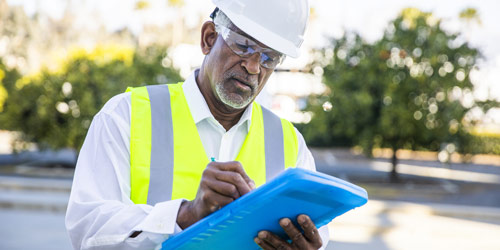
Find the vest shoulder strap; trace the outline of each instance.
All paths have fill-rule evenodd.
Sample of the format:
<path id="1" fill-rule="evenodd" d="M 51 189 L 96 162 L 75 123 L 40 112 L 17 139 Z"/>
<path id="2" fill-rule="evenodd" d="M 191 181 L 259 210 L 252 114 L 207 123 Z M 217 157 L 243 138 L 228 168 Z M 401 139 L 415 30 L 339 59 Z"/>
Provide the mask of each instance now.
<path id="1" fill-rule="evenodd" d="M 130 182 L 131 188 L 130 199 L 136 204 L 145 204 L 147 201 L 150 173 L 151 138 L 151 115 L 149 95 L 146 87 L 139 87 L 137 88 L 128 88 L 126 92 L 131 92 L 131 110 L 130 133 Z"/>
<path id="2" fill-rule="evenodd" d="M 294 127 L 292 123 L 285 119 L 281 118 L 276 115 L 271 111 L 263 107 L 262 106 L 262 111 L 265 125 L 268 122 L 268 126 L 264 125 L 265 133 L 265 138 L 270 138 L 274 139 L 269 142 L 273 144 L 266 143 L 266 148 L 270 148 L 269 151 L 266 149 L 266 158 L 269 154 L 269 156 L 275 155 L 276 148 L 283 148 L 283 159 L 279 161 L 280 166 L 284 166 L 286 168 L 291 167 L 295 167 L 298 155 L 298 142 L 296 132 Z M 266 159 L 266 165 L 268 163 Z M 277 132 L 281 131 L 282 133 Z M 279 172 L 281 172 L 281 168 Z"/>
<path id="3" fill-rule="evenodd" d="M 296 166 L 296 164 L 298 156 L 298 141 L 295 128 L 292 123 L 287 120 L 281 117 L 281 121 L 283 132 L 285 160 L 285 168 L 294 167 Z"/>

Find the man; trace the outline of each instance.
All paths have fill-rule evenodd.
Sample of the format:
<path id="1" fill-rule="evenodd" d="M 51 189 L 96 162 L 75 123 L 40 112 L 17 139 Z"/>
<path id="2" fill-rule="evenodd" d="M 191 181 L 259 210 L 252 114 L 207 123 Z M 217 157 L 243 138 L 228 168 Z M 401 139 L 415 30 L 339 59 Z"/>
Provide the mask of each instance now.
<path id="1" fill-rule="evenodd" d="M 272 2 L 259 0 L 214 0 L 217 8 L 211 16 L 214 20 L 203 24 L 201 31 L 201 50 L 206 55 L 201 67 L 182 84 L 160 85 L 132 89 L 111 99 L 95 117 L 79 156 L 66 218 L 66 225 L 75 249 L 125 249 L 130 248 L 151 249 L 156 247 L 171 235 L 179 232 L 264 183 L 288 167 L 315 169 L 314 161 L 299 132 L 289 122 L 279 118 L 253 101 L 262 89 L 275 68 L 284 58 L 285 54 L 297 57 L 309 12 L 307 0 L 281 0 Z M 290 243 L 267 231 L 260 231 L 253 240 L 263 249 L 317 249 L 328 243 L 328 232 L 325 226 L 318 231 L 307 215 L 300 215 L 296 218 L 284 218 L 279 222 L 292 241 Z M 299 222 L 298 228 L 290 221 L 295 219 Z"/>

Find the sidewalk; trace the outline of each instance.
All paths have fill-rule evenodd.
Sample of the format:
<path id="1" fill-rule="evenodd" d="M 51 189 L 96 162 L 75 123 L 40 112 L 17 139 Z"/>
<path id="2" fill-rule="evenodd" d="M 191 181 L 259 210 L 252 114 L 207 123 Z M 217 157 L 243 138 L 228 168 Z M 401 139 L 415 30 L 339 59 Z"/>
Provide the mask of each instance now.
<path id="1" fill-rule="evenodd" d="M 364 249 L 379 250 L 399 249 L 403 250 L 424 249 L 428 250 L 441 249 L 468 250 L 472 249 L 491 250 L 499 250 L 500 242 L 500 209 L 494 208 L 463 206 L 443 206 L 439 204 L 417 204 L 411 203 L 370 200 L 366 205 L 339 217 L 329 224 L 330 235 L 331 241 L 327 249 L 358 250 Z"/>

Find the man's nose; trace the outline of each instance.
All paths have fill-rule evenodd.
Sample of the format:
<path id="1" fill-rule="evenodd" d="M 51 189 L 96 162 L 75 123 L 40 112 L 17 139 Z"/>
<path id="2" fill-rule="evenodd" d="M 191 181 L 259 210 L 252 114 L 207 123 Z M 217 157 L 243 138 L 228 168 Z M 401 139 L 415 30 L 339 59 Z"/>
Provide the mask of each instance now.
<path id="1" fill-rule="evenodd" d="M 242 63 L 242 65 L 246 70 L 249 74 L 259 74 L 260 72 L 260 57 L 261 57 L 260 53 L 256 52 L 258 53 L 254 53 L 249 57 L 244 59 Z"/>

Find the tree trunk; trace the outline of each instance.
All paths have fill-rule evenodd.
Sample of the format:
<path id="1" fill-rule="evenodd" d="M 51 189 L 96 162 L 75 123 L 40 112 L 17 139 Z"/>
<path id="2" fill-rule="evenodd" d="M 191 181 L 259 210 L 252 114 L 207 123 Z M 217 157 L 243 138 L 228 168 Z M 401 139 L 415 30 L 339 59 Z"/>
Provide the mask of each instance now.
<path id="1" fill-rule="evenodd" d="M 392 169 L 390 173 L 390 181 L 394 183 L 395 182 L 399 182 L 399 176 L 397 172 L 397 165 L 398 161 L 397 156 L 396 154 L 398 149 L 397 148 L 393 148 L 393 153 L 391 161 L 392 165 Z"/>

